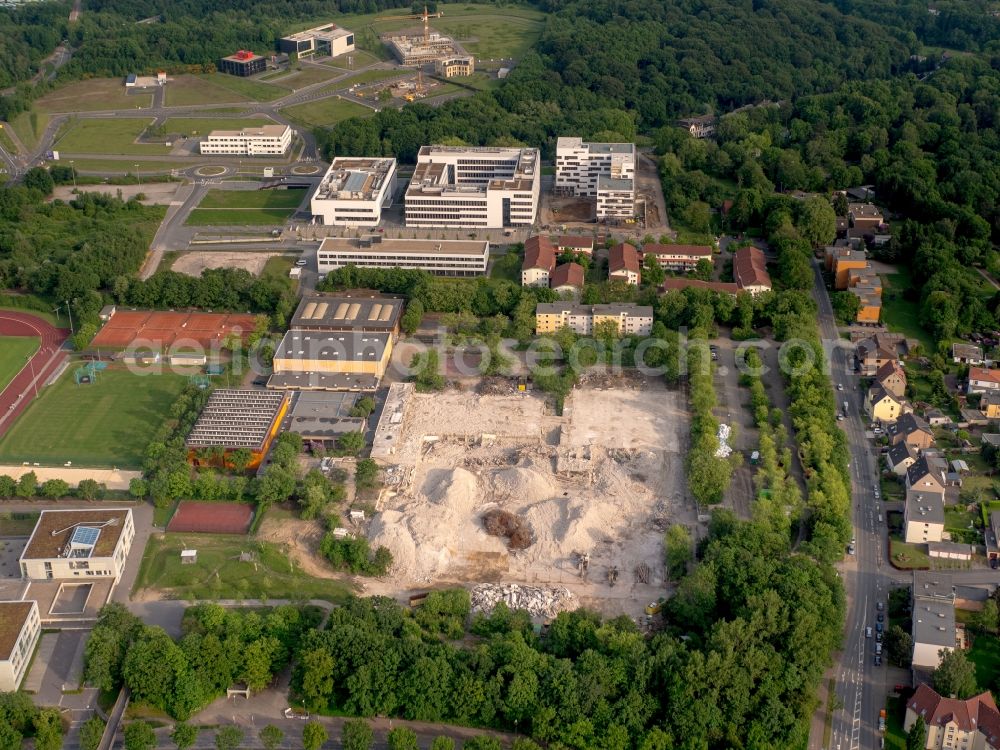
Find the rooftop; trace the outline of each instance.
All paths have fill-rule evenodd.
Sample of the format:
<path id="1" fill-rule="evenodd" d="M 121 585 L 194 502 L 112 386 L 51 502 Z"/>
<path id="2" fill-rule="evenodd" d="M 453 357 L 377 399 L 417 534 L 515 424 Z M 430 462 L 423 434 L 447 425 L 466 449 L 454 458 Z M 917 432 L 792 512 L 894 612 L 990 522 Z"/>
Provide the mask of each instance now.
<path id="1" fill-rule="evenodd" d="M 913 576 L 912 586 L 915 598 L 926 598 L 953 601 L 954 595 L 953 579 L 950 573 L 934 571 L 914 571 Z"/>
<path id="2" fill-rule="evenodd" d="M 585 142 L 581 137 L 568 137 L 564 136 L 557 139 L 557 151 L 560 149 L 577 149 L 586 147 L 591 153 L 608 154 L 614 153 L 625 154 L 634 154 L 636 146 L 632 143 L 599 143 Z"/>
<path id="3" fill-rule="evenodd" d="M 913 613 L 913 641 L 917 644 L 928 644 L 945 647 L 954 647 L 956 642 L 954 607 L 952 602 L 924 600 L 919 600 L 914 604 Z"/>
<path id="4" fill-rule="evenodd" d="M 360 417 L 352 417 L 350 413 L 358 398 L 357 394 L 302 391 L 295 395 L 289 414 L 288 429 L 301 435 L 306 439 L 332 438 L 350 432 L 360 431 L 364 428 L 365 420 Z"/>
<path id="5" fill-rule="evenodd" d="M 284 372 L 272 374 L 268 380 L 267 386 L 271 389 L 288 390 L 356 391 L 374 391 L 378 388 L 379 379 L 372 375 L 356 373 L 339 373 L 313 372 Z"/>
<path id="6" fill-rule="evenodd" d="M 989 690 L 966 700 L 941 696 L 925 683 L 921 683 L 907 703 L 907 709 L 922 717 L 928 726 L 942 727 L 953 722 L 961 732 L 979 731 L 987 738 L 990 745 L 996 747 L 1000 742 L 1000 714 Z"/>
<path id="7" fill-rule="evenodd" d="M 346 293 L 338 296 L 304 295 L 292 318 L 290 327 L 294 329 L 325 329 L 329 330 L 374 329 L 389 331 L 394 330 L 402 312 L 403 304 L 402 299 L 370 295 Z"/>
<path id="8" fill-rule="evenodd" d="M 976 359 L 981 360 L 983 357 L 983 351 L 980 346 L 964 343 L 954 343 L 952 349 L 952 353 L 953 357 L 969 359 Z"/>
<path id="9" fill-rule="evenodd" d="M 339 157 L 334 159 L 323 178 L 313 198 L 323 200 L 347 200 L 368 201 L 377 199 L 386 183 L 395 172 L 396 160 L 392 158 L 351 158 Z"/>
<path id="10" fill-rule="evenodd" d="M 43 510 L 20 560 L 42 560 L 73 556 L 86 557 L 108 557 L 113 554 L 130 513 L 130 509 L 107 509 L 103 510 Z M 81 527 L 100 530 L 95 534 L 87 531 L 77 536 L 75 548 L 73 542 L 75 532 Z M 90 538 L 82 540 L 82 535 Z"/>
<path id="11" fill-rule="evenodd" d="M 208 138 L 256 137 L 273 138 L 280 138 L 290 129 L 288 125 L 273 124 L 254 127 L 244 127 L 238 130 L 213 130 L 209 133 Z"/>
<path id="12" fill-rule="evenodd" d="M 927 423 L 920 417 L 912 413 L 903 414 L 895 423 L 889 425 L 887 430 L 888 436 L 900 435 L 907 436 L 916 432 L 924 432 L 933 435 L 932 431 Z"/>
<path id="13" fill-rule="evenodd" d="M 486 240 L 446 240 L 385 238 L 380 234 L 361 238 L 339 237 L 327 237 L 321 243 L 318 252 L 361 252 L 365 254 L 418 255 L 458 255 L 482 257 L 488 253 L 490 243 Z"/>
<path id="14" fill-rule="evenodd" d="M 629 178 L 616 178 L 606 175 L 599 175 L 597 183 L 598 190 L 615 191 L 630 191 L 634 190 L 634 181 Z"/>
<path id="15" fill-rule="evenodd" d="M 295 33 L 282 37 L 283 40 L 296 41 L 306 41 L 310 39 L 317 38 L 331 40 L 349 36 L 353 33 L 334 24 L 330 23 Z"/>
<path id="16" fill-rule="evenodd" d="M 707 246 L 676 244 L 648 243 L 642 246 L 642 250 L 643 254 L 691 256 L 694 257 L 711 257 L 713 251 L 711 247 Z"/>
<path id="17" fill-rule="evenodd" d="M 285 335 L 275 351 L 274 359 L 303 360 L 316 360 L 330 362 L 342 361 L 346 362 L 381 361 L 390 338 L 388 334 L 380 333 L 364 333 L 356 331 L 340 332 L 315 332 L 299 330 L 290 330 Z"/>
<path id="18" fill-rule="evenodd" d="M 248 448 L 258 450 L 263 447 L 286 398 L 284 394 L 266 390 L 216 389 L 210 396 L 202 412 L 187 438 L 186 443 L 189 448 L 220 446 L 227 448 Z"/>
<path id="19" fill-rule="evenodd" d="M 887 460 L 890 466 L 894 467 L 898 466 L 908 459 L 916 460 L 918 456 L 915 450 L 906 441 L 902 441 L 890 447 L 887 453 Z"/>
<path id="20" fill-rule="evenodd" d="M 771 280 L 766 268 L 766 258 L 761 250 L 752 246 L 738 248 L 735 253 L 733 263 L 733 272 L 735 281 L 740 288 L 759 286 L 771 288 Z"/>
<path id="21" fill-rule="evenodd" d="M 224 60 L 240 62 L 245 62 L 253 60 L 264 59 L 262 56 L 248 50 L 240 50 L 229 56 L 223 58 Z"/>
<path id="22" fill-rule="evenodd" d="M 875 205 L 868 203 L 851 203 L 849 206 L 849 214 L 855 218 L 882 218 L 881 211 Z"/>
<path id="23" fill-rule="evenodd" d="M 545 236 L 536 235 L 528 238 L 524 244 L 524 258 L 522 264 L 522 270 L 541 269 L 551 272 L 555 265 L 556 246 Z"/>
<path id="24" fill-rule="evenodd" d="M 653 317 L 653 307 L 625 303 L 619 304 L 607 304 L 585 305 L 563 302 L 556 302 L 552 303 L 537 303 L 536 308 L 536 314 L 555 314 L 584 315 Z"/>
<path id="25" fill-rule="evenodd" d="M 910 522 L 943 525 L 945 520 L 943 494 L 910 489 L 907 493 L 905 502 L 906 508 L 906 517 Z"/>
<path id="26" fill-rule="evenodd" d="M 550 276 L 550 287 L 554 289 L 564 286 L 571 286 L 579 289 L 583 288 L 585 280 L 585 272 L 581 265 L 574 262 L 562 264 L 556 267 Z"/>
<path id="27" fill-rule="evenodd" d="M 510 190 L 531 191 L 538 176 L 539 152 L 537 148 L 497 147 L 462 147 L 430 145 L 420 148 L 416 165 L 406 192 L 407 196 L 431 196 L 445 194 L 483 194 L 490 190 Z M 455 163 L 462 164 L 463 159 L 476 160 L 478 168 L 475 179 L 466 179 L 448 166 Z M 483 172 L 491 167 L 495 170 L 495 176 L 483 178 Z"/>
<path id="28" fill-rule="evenodd" d="M 1000 370 L 977 367 L 970 367 L 969 372 L 969 381 L 976 381 L 1000 383 Z"/>
<path id="29" fill-rule="evenodd" d="M 18 638 L 36 602 L 30 601 L 0 601 L 0 660 L 10 660 Z"/>
<path id="30" fill-rule="evenodd" d="M 585 236 L 562 235 L 555 238 L 554 243 L 557 247 L 578 248 L 583 249 L 592 250 L 594 246 L 594 238 Z"/>
<path id="31" fill-rule="evenodd" d="M 609 274 L 624 271 L 639 273 L 641 269 L 641 263 L 637 249 L 633 245 L 626 243 L 620 243 L 612 247 L 609 254 Z"/>

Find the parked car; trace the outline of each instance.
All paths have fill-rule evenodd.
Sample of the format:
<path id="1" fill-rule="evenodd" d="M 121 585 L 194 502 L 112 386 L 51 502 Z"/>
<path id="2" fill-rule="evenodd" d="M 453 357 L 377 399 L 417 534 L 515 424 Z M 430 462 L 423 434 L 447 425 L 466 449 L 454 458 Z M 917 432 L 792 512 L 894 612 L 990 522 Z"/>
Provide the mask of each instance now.
<path id="1" fill-rule="evenodd" d="M 877 615 L 877 621 L 880 623 L 884 622 L 884 614 L 880 611 Z"/>
<path id="2" fill-rule="evenodd" d="M 882 601 L 878 601 L 880 602 L 877 602 L 877 610 L 879 611 L 883 611 L 884 607 L 884 603 Z"/>
<path id="3" fill-rule="evenodd" d="M 877 632 L 883 632 L 884 627 L 882 622 L 877 622 L 876 624 L 876 628 Z"/>
<path id="4" fill-rule="evenodd" d="M 877 666 L 881 666 L 881 664 L 882 660 L 880 655 L 876 654 L 874 657 L 874 666 L 879 667 Z"/>
<path id="5" fill-rule="evenodd" d="M 298 267 L 303 267 L 307 265 L 307 260 L 303 258 L 299 258 L 301 259 L 296 260 L 295 265 Z"/>
<path id="6" fill-rule="evenodd" d="M 866 638 L 871 638 L 872 636 L 872 628 L 873 627 L 870 626 L 866 627 Z"/>

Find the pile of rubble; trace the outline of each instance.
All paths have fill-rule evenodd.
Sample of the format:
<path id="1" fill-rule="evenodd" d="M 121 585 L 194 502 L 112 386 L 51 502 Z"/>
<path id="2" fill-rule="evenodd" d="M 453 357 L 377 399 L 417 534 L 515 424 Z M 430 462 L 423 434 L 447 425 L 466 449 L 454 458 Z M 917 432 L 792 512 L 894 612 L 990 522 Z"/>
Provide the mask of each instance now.
<path id="1" fill-rule="evenodd" d="M 575 608 L 575 597 L 568 589 L 560 587 L 552 588 L 540 588 L 516 584 L 480 584 L 472 589 L 471 598 L 473 611 L 479 611 L 489 614 L 501 600 L 510 608 L 526 610 L 533 617 L 554 618 L 559 612 Z"/>
<path id="2" fill-rule="evenodd" d="M 718 447 L 716 451 L 715 456 L 719 458 L 728 458 L 732 453 L 732 448 L 728 442 L 732 432 L 731 427 L 727 424 L 719 424 L 718 435 Z"/>

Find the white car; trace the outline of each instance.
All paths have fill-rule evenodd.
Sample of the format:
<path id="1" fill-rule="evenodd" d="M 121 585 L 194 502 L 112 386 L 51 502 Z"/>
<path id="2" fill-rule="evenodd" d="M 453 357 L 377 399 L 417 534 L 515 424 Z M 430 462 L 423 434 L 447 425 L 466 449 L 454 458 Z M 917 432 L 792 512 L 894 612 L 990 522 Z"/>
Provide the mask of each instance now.
<path id="1" fill-rule="evenodd" d="M 837 386 L 837 390 L 839 391 L 843 391 L 844 389 L 843 384 L 838 383 Z"/>
<path id="2" fill-rule="evenodd" d="M 299 267 L 303 267 L 307 265 L 307 260 L 305 259 L 299 258 L 301 259 L 296 260 L 295 265 Z"/>

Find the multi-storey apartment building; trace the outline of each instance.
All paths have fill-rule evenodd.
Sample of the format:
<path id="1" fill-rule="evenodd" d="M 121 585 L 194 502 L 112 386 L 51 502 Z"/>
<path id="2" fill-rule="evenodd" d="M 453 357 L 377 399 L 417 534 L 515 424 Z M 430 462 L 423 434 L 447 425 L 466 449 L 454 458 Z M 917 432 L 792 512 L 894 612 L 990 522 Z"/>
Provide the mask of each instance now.
<path id="1" fill-rule="evenodd" d="M 238 130 L 213 130 L 199 145 L 201 155 L 266 156 L 280 156 L 285 154 L 291 145 L 292 133 L 290 126 L 274 124 L 255 127 L 249 127 Z"/>
<path id="2" fill-rule="evenodd" d="M 653 307 L 630 304 L 583 305 L 560 302 L 554 303 L 539 303 L 536 307 L 536 330 L 538 334 L 552 333 L 566 327 L 581 335 L 591 335 L 597 326 L 604 322 L 613 321 L 618 327 L 619 336 L 649 336 L 653 321 Z"/>
<path id="3" fill-rule="evenodd" d="M 634 143 L 588 143 L 577 137 L 560 137 L 557 141 L 555 189 L 557 193 L 597 198 L 597 220 L 627 218 L 635 214 L 635 173 L 636 157 Z"/>
<path id="4" fill-rule="evenodd" d="M 321 219 L 324 225 L 351 226 L 376 226 L 381 220 L 382 209 L 391 205 L 396 191 L 396 160 L 392 158 L 358 158 L 338 157 L 333 160 L 311 200 L 311 213 Z"/>
<path id="5" fill-rule="evenodd" d="M 535 221 L 540 186 L 539 151 L 533 148 L 424 146 L 420 150 L 413 176 L 405 194 L 405 222 L 407 227 L 442 227 L 458 229 L 493 228 L 529 226 Z"/>

